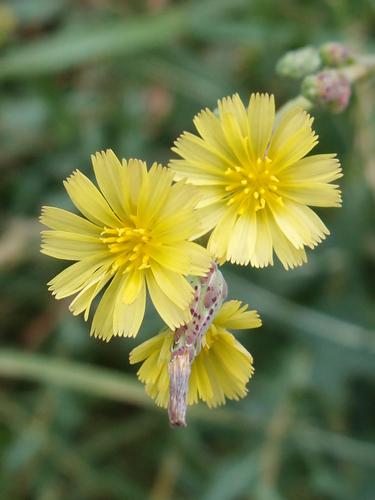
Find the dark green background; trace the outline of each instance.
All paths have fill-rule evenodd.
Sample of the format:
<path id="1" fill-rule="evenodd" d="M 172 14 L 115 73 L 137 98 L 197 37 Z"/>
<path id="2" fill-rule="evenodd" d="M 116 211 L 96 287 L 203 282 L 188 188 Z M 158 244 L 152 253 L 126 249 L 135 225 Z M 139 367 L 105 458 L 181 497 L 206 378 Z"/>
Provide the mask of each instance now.
<path id="1" fill-rule="evenodd" d="M 1 177 L 0 296 L 0 499 L 77 500 L 150 499 L 369 500 L 375 499 L 375 370 L 374 305 L 375 243 L 374 220 L 375 164 L 374 81 L 358 85 L 349 110 L 339 116 L 317 111 L 315 125 L 321 139 L 316 152 L 337 152 L 343 164 L 343 208 L 319 211 L 333 234 L 310 255 L 308 265 L 286 273 L 279 264 L 265 270 L 225 267 L 231 298 L 240 298 L 259 310 L 265 323 L 262 329 L 237 334 L 254 356 L 256 370 L 247 399 L 214 411 L 200 407 L 189 412 L 189 428 L 173 430 L 168 426 L 166 413 L 155 408 L 135 378 L 136 368 L 128 365 L 129 350 L 161 327 L 152 310 L 136 340 L 116 339 L 106 344 L 88 337 L 89 325 L 69 314 L 66 302 L 55 302 L 45 285 L 65 264 L 39 254 L 39 227 L 37 219 L 42 204 L 70 207 L 61 181 L 77 167 L 92 177 L 89 154 L 111 146 L 119 156 L 168 162 L 171 143 L 184 129 L 192 130 L 192 118 L 203 106 L 214 107 L 218 98 L 238 91 L 245 99 L 251 91 L 274 92 L 279 105 L 298 94 L 298 83 L 277 78 L 273 69 L 279 57 L 292 48 L 339 39 L 360 52 L 374 52 L 375 1 L 201 0 L 187 2 L 91 0 L 14 0 L 0 3 L 0 173 Z"/>

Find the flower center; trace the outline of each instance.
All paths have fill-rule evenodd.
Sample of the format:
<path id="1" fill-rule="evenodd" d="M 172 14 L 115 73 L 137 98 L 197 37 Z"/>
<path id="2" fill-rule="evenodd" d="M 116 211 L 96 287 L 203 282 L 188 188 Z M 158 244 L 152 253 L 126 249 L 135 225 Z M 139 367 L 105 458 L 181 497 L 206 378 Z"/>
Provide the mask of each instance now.
<path id="1" fill-rule="evenodd" d="M 140 270 L 145 269 L 150 267 L 149 260 L 152 241 L 150 233 L 146 230 L 142 228 L 133 228 L 129 227 L 115 228 L 109 228 L 105 227 L 101 234 L 100 240 L 106 245 L 111 253 L 116 254 L 115 262 L 112 265 L 113 271 L 117 271 L 120 267 L 124 267 L 123 273 L 127 273 L 136 269 Z"/>
<path id="2" fill-rule="evenodd" d="M 260 158 L 255 162 L 245 166 L 237 166 L 229 168 L 225 171 L 225 176 L 229 178 L 224 191 L 228 192 L 227 205 L 235 204 L 238 206 L 237 213 L 241 215 L 250 210 L 258 211 L 265 208 L 267 202 L 273 200 L 282 205 L 283 201 L 282 198 L 278 192 L 279 186 L 278 187 L 279 180 L 272 172 L 272 160 L 266 155 L 264 159 Z"/>

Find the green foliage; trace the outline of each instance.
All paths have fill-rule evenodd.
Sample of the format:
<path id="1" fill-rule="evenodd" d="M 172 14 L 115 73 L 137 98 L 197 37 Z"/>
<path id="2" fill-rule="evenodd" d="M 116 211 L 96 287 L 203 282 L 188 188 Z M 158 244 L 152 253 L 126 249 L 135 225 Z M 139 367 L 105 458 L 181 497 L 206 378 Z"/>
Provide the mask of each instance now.
<path id="1" fill-rule="evenodd" d="M 279 106 L 298 93 L 298 84 L 275 76 L 275 64 L 286 51 L 337 39 L 366 53 L 374 50 L 371 36 L 375 19 L 375 4 L 366 0 L 330 2 L 255 0 L 198 0 L 189 2 L 96 0 L 9 0 L 0 6 L 0 201 L 2 211 L 0 245 L 0 380 L 0 499 L 77 500 L 126 499 L 321 500 L 372 500 L 375 495 L 375 344 L 374 273 L 375 269 L 374 164 L 375 113 L 373 106 L 374 82 L 359 84 L 350 108 L 340 116 L 317 113 L 315 125 L 320 137 L 319 152 L 337 151 L 344 167 L 342 209 L 330 209 L 324 215 L 332 235 L 310 255 L 308 265 L 286 273 L 279 265 L 265 270 L 225 267 L 230 297 L 243 300 L 260 311 L 264 325 L 260 330 L 237 335 L 254 356 L 256 371 L 245 400 L 213 411 L 201 406 L 189 410 L 187 429 L 171 430 L 165 413 L 157 409 L 145 395 L 127 355 L 136 344 L 159 330 L 161 325 L 150 308 L 138 339 L 116 339 L 107 344 L 90 339 L 83 319 L 70 316 L 66 302 L 56 303 L 44 284 L 65 265 L 39 254 L 38 216 L 42 203 L 68 207 L 61 181 L 77 167 L 90 175 L 89 154 L 111 146 L 118 155 L 166 162 L 171 155 L 169 147 L 183 129 L 192 130 L 192 116 L 204 106 L 215 107 L 216 98 L 238 91 L 244 98 L 252 91 L 274 92 Z"/>

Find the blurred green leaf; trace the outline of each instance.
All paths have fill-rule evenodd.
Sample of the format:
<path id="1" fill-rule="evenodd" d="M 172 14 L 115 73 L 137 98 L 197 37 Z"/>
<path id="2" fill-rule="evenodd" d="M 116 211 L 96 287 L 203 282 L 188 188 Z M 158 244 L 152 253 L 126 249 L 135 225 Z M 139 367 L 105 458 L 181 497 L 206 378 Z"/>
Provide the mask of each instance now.
<path id="1" fill-rule="evenodd" d="M 319 336 L 323 340 L 336 343 L 349 349 L 358 350 L 364 354 L 375 355 L 375 331 L 369 330 L 365 327 L 353 324 L 335 317 L 332 317 L 325 313 L 292 302 L 250 282 L 240 275 L 237 270 L 227 269 L 226 274 L 231 277 L 233 285 L 231 289 L 231 293 L 244 298 L 245 301 L 249 301 L 251 305 L 262 311 L 262 315 L 271 318 L 279 324 L 293 329 L 293 331 L 301 331 L 315 336 Z"/>
<path id="2" fill-rule="evenodd" d="M 186 28 L 184 11 L 176 10 L 159 16 L 136 19 L 131 19 L 127 21 L 109 21 L 101 25 L 95 26 L 91 25 L 83 26 L 79 29 L 66 29 L 60 33 L 44 37 L 43 39 L 18 48 L 11 49 L 0 58 L 0 78 L 15 78 L 55 72 L 70 68 L 85 62 L 97 63 L 104 57 L 123 56 L 168 45 L 174 41 L 178 35 L 182 34 Z"/>
<path id="3" fill-rule="evenodd" d="M 85 366 L 64 361 L 49 360 L 41 356 L 22 353 L 13 353 L 9 351 L 0 351 L 0 372 L 1 374 L 23 379 L 44 381 L 46 383 L 51 383 L 78 390 L 83 390 L 88 393 L 104 396 L 105 397 L 127 402 L 130 404 L 139 404 L 153 407 L 153 401 L 148 397 L 144 391 L 143 386 L 132 377 L 120 374 L 116 375 L 104 369 L 99 370 L 95 367 Z"/>

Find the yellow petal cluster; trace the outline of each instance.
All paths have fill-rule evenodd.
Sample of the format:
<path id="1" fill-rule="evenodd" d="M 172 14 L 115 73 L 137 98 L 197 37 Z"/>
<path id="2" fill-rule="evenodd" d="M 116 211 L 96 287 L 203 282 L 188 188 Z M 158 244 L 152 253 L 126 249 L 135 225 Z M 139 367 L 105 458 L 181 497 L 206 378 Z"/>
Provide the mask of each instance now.
<path id="1" fill-rule="evenodd" d="M 338 207 L 341 203 L 340 190 L 333 182 L 342 176 L 340 165 L 334 154 L 322 154 L 306 156 L 319 141 L 312 128 L 313 119 L 300 107 L 292 107 L 276 118 L 274 98 L 266 94 L 251 95 L 249 103 L 246 107 L 237 94 L 218 101 L 218 114 L 205 109 L 195 117 L 194 123 L 199 135 L 184 132 L 177 140 L 173 149 L 182 159 L 173 159 L 170 164 L 178 179 L 186 179 L 192 185 L 199 186 L 205 198 L 201 203 L 207 230 L 211 230 L 208 248 L 213 255 L 221 261 L 229 261 L 236 264 L 263 267 L 273 264 L 274 252 L 287 270 L 306 261 L 305 247 L 313 248 L 325 238 L 329 231 L 320 218 L 310 207 Z"/>
<path id="2" fill-rule="evenodd" d="M 256 311 L 248 311 L 247 305 L 243 305 L 237 300 L 225 302 L 209 328 L 202 339 L 202 349 L 192 363 L 189 385 L 188 400 L 189 405 L 195 404 L 200 400 L 204 401 L 209 407 L 215 407 L 225 403 L 225 398 L 235 400 L 242 398 L 247 394 L 247 384 L 253 373 L 253 360 L 251 355 L 235 338 L 226 328 L 249 329 L 261 326 L 261 321 Z M 171 355 L 171 348 L 173 340 L 173 332 L 169 329 L 136 347 L 130 354 L 130 363 L 143 362 L 137 374 L 139 378 L 145 385 L 146 391 L 155 401 L 157 405 L 164 407 L 168 406 L 169 390 L 168 365 Z"/>
<path id="3" fill-rule="evenodd" d="M 195 208 L 199 199 L 196 188 L 181 182 L 173 183 L 173 173 L 168 169 L 154 163 L 148 171 L 144 162 L 138 160 L 120 161 L 110 149 L 92 156 L 94 172 L 99 189 L 80 171 L 75 171 L 64 183 L 69 196 L 82 215 L 77 215 L 62 209 L 51 207 L 43 207 L 40 221 L 50 229 L 42 232 L 42 252 L 50 256 L 75 262 L 49 282 L 50 289 L 57 299 L 77 295 L 69 306 L 73 314 L 83 313 L 87 321 L 92 302 L 97 295 L 105 289 L 93 318 L 91 334 L 108 341 L 112 336 L 136 336 L 144 316 L 147 289 L 157 311 L 170 328 L 175 329 L 190 319 L 189 305 L 194 292 L 186 278 L 188 274 L 201 276 L 206 273 L 210 265 L 209 254 L 205 249 L 192 241 L 201 224 Z"/>

